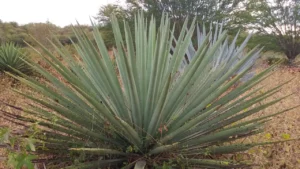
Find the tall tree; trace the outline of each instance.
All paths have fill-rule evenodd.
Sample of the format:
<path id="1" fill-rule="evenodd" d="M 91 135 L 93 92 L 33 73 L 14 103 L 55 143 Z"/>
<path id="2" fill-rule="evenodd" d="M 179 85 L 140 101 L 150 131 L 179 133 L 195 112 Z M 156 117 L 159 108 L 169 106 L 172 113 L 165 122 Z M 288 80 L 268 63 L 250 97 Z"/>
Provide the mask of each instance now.
<path id="1" fill-rule="evenodd" d="M 127 0 L 127 3 L 132 6 L 137 7 L 143 9 L 150 14 L 161 15 L 163 11 L 169 14 L 169 15 L 174 21 L 181 22 L 188 16 L 192 18 L 197 16 L 199 20 L 203 22 L 208 22 L 219 21 L 223 20 L 229 16 L 232 12 L 238 9 L 240 3 L 245 0 L 187 0 L 183 1 L 175 0 L 142 0 L 144 1 L 138 0 Z"/>
<path id="2" fill-rule="evenodd" d="M 295 58 L 300 52 L 300 0 L 249 0 L 245 7 L 243 11 L 238 11 L 236 14 L 236 20 L 238 24 L 242 25 L 248 29 L 258 31 L 256 32 L 265 35 L 273 35 L 277 44 L 280 48 L 285 54 L 291 63 L 293 63 Z"/>
<path id="3" fill-rule="evenodd" d="M 130 7 L 126 8 L 120 5 L 116 4 L 107 4 L 109 5 L 101 6 L 100 8 L 97 15 L 94 18 L 98 21 L 100 33 L 101 33 L 104 41 L 107 47 L 109 48 L 113 46 L 115 42 L 115 40 L 111 26 L 110 18 L 113 13 L 115 17 L 118 18 L 119 24 L 123 29 L 123 20 L 127 20 L 132 30 L 134 29 L 133 26 L 134 21 L 133 20 L 135 11 L 137 8 L 133 7 L 135 8 Z"/>
<path id="4" fill-rule="evenodd" d="M 110 23 L 110 18 L 113 13 L 117 18 L 121 20 L 124 19 L 131 17 L 130 12 L 123 7 L 119 5 L 115 4 L 107 4 L 109 5 L 101 6 L 97 15 L 97 16 L 94 18 L 98 20 L 99 24 L 101 24 L 101 26 L 104 26 Z"/>
<path id="5" fill-rule="evenodd" d="M 156 18 L 161 18 L 163 12 L 168 13 L 169 17 L 170 17 L 172 22 L 176 24 L 175 35 L 179 35 L 178 34 L 181 29 L 181 26 L 188 15 L 190 19 L 197 17 L 198 21 L 202 23 L 209 23 L 219 21 L 223 21 L 225 26 L 231 19 L 229 16 L 236 10 L 240 7 L 240 3 L 246 0 L 179 0 L 126 0 L 126 8 L 116 4 L 111 4 L 104 6 L 99 9 L 99 12 L 95 18 L 97 19 L 100 24 L 102 31 L 103 35 L 108 43 L 112 44 L 110 38 L 111 40 L 112 34 L 109 24 L 110 24 L 109 17 L 113 13 L 120 19 L 126 19 L 133 23 L 134 14 L 138 11 L 143 11 L 145 15 L 149 18 L 153 16 Z M 157 24 L 155 25 L 159 25 L 159 20 L 156 20 Z"/>

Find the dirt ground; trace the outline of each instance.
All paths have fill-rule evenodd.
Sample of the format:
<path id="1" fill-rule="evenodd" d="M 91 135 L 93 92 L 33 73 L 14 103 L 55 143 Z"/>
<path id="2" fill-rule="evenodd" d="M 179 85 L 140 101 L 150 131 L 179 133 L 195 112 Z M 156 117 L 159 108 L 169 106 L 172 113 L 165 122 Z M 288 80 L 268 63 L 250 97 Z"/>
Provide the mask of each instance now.
<path id="1" fill-rule="evenodd" d="M 269 121 L 265 127 L 265 132 L 255 137 L 249 138 L 250 141 L 256 141 L 261 142 L 270 141 L 274 141 L 290 139 L 295 139 L 297 140 L 277 144 L 257 147 L 250 150 L 249 151 L 252 157 L 254 163 L 258 164 L 257 169 L 300 169 L 300 106 L 294 109 L 277 116 L 273 117 L 271 121 Z M 291 82 L 282 87 L 281 91 L 273 95 L 271 99 L 276 99 L 287 95 L 292 94 L 292 95 L 276 104 L 272 106 L 267 108 L 260 113 L 255 116 L 272 114 L 285 109 L 300 105 L 300 68 L 291 68 L 284 66 L 275 70 L 274 74 L 267 79 L 262 82 L 259 86 L 263 86 L 265 90 L 269 89 L 291 79 L 293 79 Z"/>
<path id="2" fill-rule="evenodd" d="M 12 91 L 11 89 L 14 88 L 22 90 L 23 88 L 23 91 L 26 87 L 13 79 L 5 75 L 1 74 L 0 75 L 0 109 L 4 111 L 11 112 L 18 114 L 21 113 L 17 111 L 12 109 L 12 108 L 5 106 L 4 103 L 7 103 L 13 105 L 18 105 L 25 102 L 26 100 L 22 97 Z M 17 130 L 20 128 L 18 127 L 10 122 L 9 122 L 4 119 L 0 118 L 0 127 L 8 127 L 12 129 L 13 130 Z M 0 169 L 7 169 L 9 168 L 3 164 L 6 163 L 2 160 L 5 160 L 7 156 L 5 153 L 6 152 L 2 149 L 0 149 Z"/>
<path id="3" fill-rule="evenodd" d="M 253 142 L 251 141 L 273 141 L 289 139 L 289 138 L 293 139 L 294 138 L 299 140 L 280 143 L 273 145 L 262 146 L 251 149 L 248 153 L 250 154 L 252 161 L 259 166 L 253 168 L 262 169 L 300 169 L 300 107 L 272 118 L 272 120 L 268 122 L 265 128 L 265 132 L 257 136 L 249 138 L 245 141 Z M 265 91 L 283 82 L 293 78 L 293 80 L 282 88 L 281 91 L 274 95 L 272 99 L 277 98 L 290 94 L 294 94 L 279 103 L 264 110 L 256 116 L 271 114 L 287 108 L 295 106 L 300 104 L 300 68 L 291 68 L 283 66 L 274 71 L 274 74 L 262 82 L 259 86 L 263 86 Z M 8 111 L 14 111 L 9 108 L 4 106 L 2 102 L 18 105 L 27 101 L 10 90 L 12 88 L 16 88 L 22 90 L 28 90 L 23 85 L 13 81 L 12 79 L 0 73 L 0 109 Z M 14 127 L 12 124 L 0 118 L 0 126 L 7 126 Z M 0 150 L 0 159 L 6 158 L 4 152 Z M 8 169 L 3 164 L 0 160 L 0 169 Z M 261 70 L 264 65 L 260 65 L 257 69 L 257 71 Z"/>

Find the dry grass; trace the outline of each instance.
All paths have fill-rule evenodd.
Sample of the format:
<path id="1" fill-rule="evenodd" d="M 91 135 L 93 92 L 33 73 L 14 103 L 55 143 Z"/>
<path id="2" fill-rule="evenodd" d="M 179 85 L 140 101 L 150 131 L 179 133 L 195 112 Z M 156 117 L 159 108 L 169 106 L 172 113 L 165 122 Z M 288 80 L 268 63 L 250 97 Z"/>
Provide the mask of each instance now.
<path id="1" fill-rule="evenodd" d="M 265 146 L 257 147 L 250 150 L 249 152 L 254 163 L 259 165 L 254 168 L 260 169 L 264 168 L 269 169 L 295 169 L 300 168 L 300 140 Z M 261 112 L 256 116 L 271 114 L 284 109 L 295 106 L 300 104 L 300 69 L 284 67 L 281 67 L 274 71 L 274 74 L 260 84 L 266 90 L 292 78 L 295 79 L 283 87 L 280 92 L 274 95 L 271 99 L 278 98 L 285 95 L 293 93 L 293 95 L 273 106 L 268 108 Z M 271 141 L 282 140 L 288 137 L 293 138 L 300 138 L 300 107 L 273 118 L 272 121 L 268 122 L 265 129 L 265 132 L 257 136 L 249 138 L 245 141 L 253 142 L 251 141 Z M 20 84 L 15 82 L 10 78 L 1 74 L 0 77 L 0 102 L 6 102 L 15 105 L 19 105 L 27 101 L 24 98 L 17 95 L 10 90 L 12 88 L 16 88 L 22 90 L 27 90 L 29 89 Z M 8 126 L 14 128 L 15 126 L 8 122 L 0 118 L 0 126 Z M 0 106 L 1 110 L 12 111 L 19 113 L 1 104 Z M 8 169 L 4 165 L 0 163 L 0 169 Z M 257 71 L 262 70 L 262 65 L 257 67 Z M 0 156 L 5 156 L 1 150 L 0 152 Z"/>

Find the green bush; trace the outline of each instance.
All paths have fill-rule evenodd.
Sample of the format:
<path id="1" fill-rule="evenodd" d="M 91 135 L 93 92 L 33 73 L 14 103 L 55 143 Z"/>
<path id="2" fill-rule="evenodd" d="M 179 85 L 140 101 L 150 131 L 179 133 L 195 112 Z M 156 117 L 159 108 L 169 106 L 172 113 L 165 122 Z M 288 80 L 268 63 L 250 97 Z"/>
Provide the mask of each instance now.
<path id="1" fill-rule="evenodd" d="M 80 29 L 75 30 L 79 44 L 75 45 L 80 58 L 76 59 L 61 45 L 56 48 L 68 65 L 64 65 L 44 47 L 43 49 L 47 56 L 42 56 L 52 67 L 56 72 L 49 72 L 37 64 L 32 63 L 35 69 L 46 78 L 47 82 L 40 82 L 28 77 L 15 77 L 40 94 L 35 95 L 21 91 L 14 91 L 37 103 L 22 109 L 24 113 L 21 117 L 5 111 L 6 118 L 26 126 L 35 125 L 38 130 L 32 134 L 26 134 L 22 137 L 33 139 L 35 147 L 30 152 L 42 158 L 49 157 L 46 161 L 49 168 L 96 168 L 109 166 L 109 168 L 134 168 L 138 169 L 147 168 L 183 168 L 187 167 L 220 168 L 231 168 L 247 166 L 247 163 L 221 159 L 219 155 L 232 154 L 247 150 L 255 146 L 269 143 L 240 143 L 236 141 L 262 132 L 264 124 L 273 116 L 284 112 L 278 112 L 271 115 L 250 119 L 244 119 L 269 106 L 279 102 L 282 98 L 266 102 L 261 102 L 280 90 L 280 86 L 263 93 L 258 90 L 249 90 L 269 75 L 274 65 L 235 88 L 231 87 L 250 70 L 253 59 L 259 55 L 260 49 L 256 47 L 244 56 L 243 51 L 249 38 L 249 36 L 239 48 L 235 46 L 236 38 L 232 44 L 228 44 L 226 31 L 204 34 L 198 39 L 198 46 L 189 64 L 181 67 L 195 29 L 195 21 L 188 27 L 186 21 L 173 49 L 173 55 L 169 53 L 175 39 L 171 27 L 170 20 L 164 16 L 157 31 L 154 18 L 148 24 L 143 17 L 139 15 L 136 20 L 134 40 L 125 21 L 125 40 L 123 40 L 118 21 L 113 16 L 112 23 L 116 46 L 114 51 L 117 64 L 117 72 L 96 26 L 93 40 L 88 39 Z M 93 44 L 94 39 L 97 44 Z"/>
<path id="2" fill-rule="evenodd" d="M 107 48 L 111 48 L 113 47 L 115 43 L 113 33 L 114 32 L 110 31 L 102 30 L 104 31 L 100 31 L 101 35 L 101 37 L 102 37 L 105 44 Z"/>
<path id="3" fill-rule="evenodd" d="M 16 46 L 12 43 L 7 43 L 5 44 L 0 46 L 0 71 L 7 71 L 13 73 L 17 73 L 18 71 L 22 73 L 29 74 L 33 71 L 32 70 L 30 66 L 24 62 L 26 58 L 25 57 L 20 48 Z"/>
<path id="4" fill-rule="evenodd" d="M 284 59 L 276 57 L 270 57 L 270 56 L 266 58 L 266 61 L 268 65 L 272 65 Z M 285 58 L 286 61 L 283 63 L 287 63 L 287 61 Z"/>

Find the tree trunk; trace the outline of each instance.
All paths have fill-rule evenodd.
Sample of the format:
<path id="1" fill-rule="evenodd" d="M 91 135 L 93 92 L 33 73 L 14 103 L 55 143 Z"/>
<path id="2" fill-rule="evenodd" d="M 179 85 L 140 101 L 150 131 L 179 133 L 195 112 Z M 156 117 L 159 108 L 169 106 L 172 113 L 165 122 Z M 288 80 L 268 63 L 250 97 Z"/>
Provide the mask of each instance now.
<path id="1" fill-rule="evenodd" d="M 290 52 L 285 52 L 286 55 L 288 59 L 288 64 L 291 66 L 293 66 L 295 62 L 295 57 L 296 59 L 297 54 L 293 54 L 295 53 L 288 51 Z"/>
<path id="2" fill-rule="evenodd" d="M 295 60 L 296 59 L 288 59 L 288 65 L 290 66 L 294 66 Z"/>

